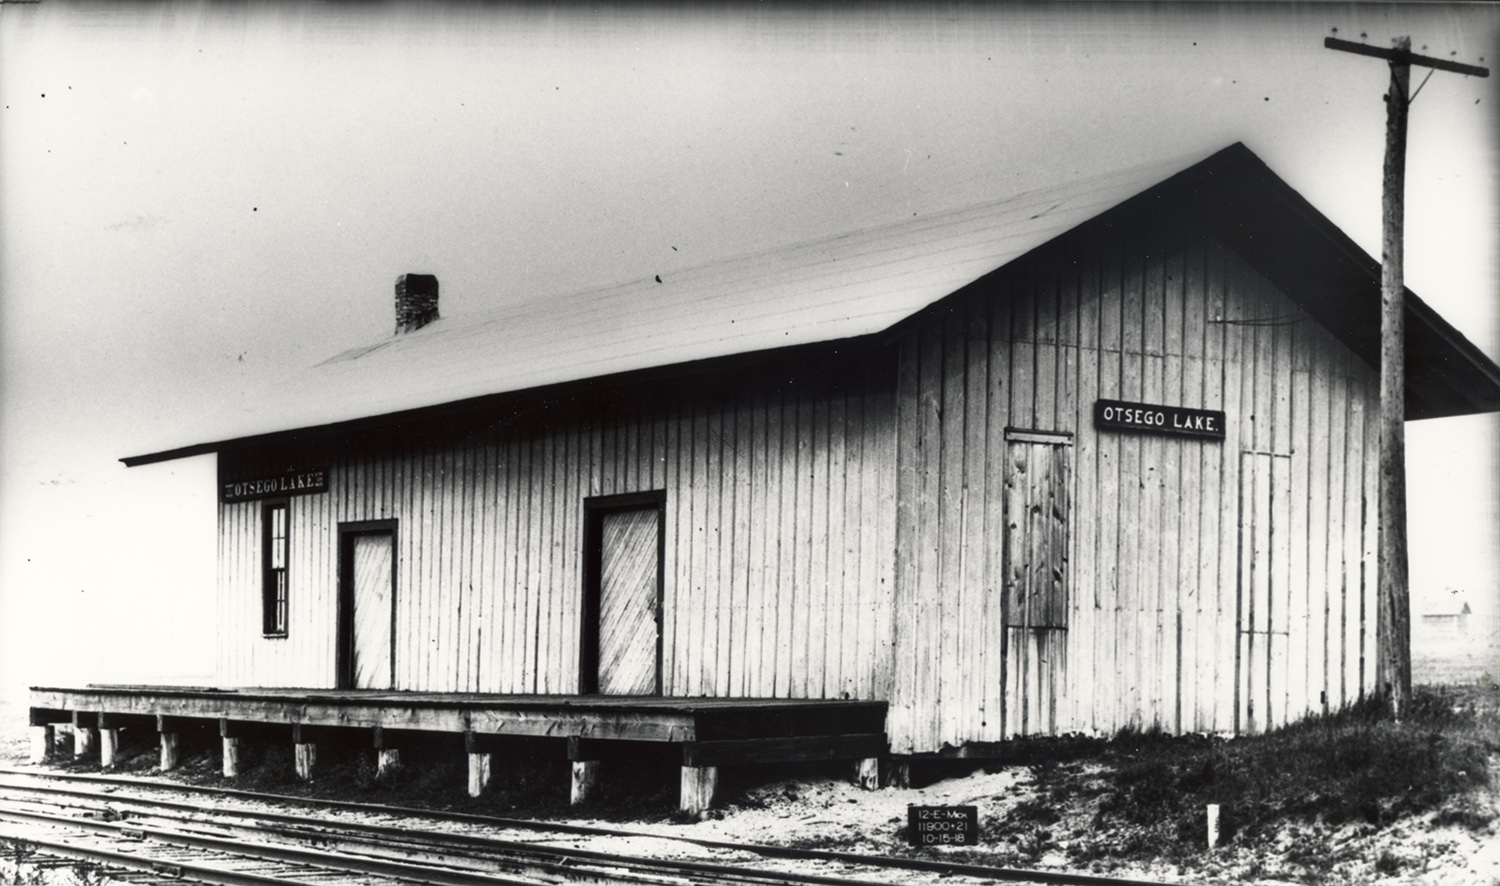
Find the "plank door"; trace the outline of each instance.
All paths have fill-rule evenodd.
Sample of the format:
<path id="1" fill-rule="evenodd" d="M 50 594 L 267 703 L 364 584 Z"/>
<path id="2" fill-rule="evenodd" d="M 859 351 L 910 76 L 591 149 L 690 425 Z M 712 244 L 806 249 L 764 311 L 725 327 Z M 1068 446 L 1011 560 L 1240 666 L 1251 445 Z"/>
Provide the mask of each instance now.
<path id="1" fill-rule="evenodd" d="M 1288 645 L 1291 592 L 1291 459 L 1288 455 L 1259 452 L 1242 452 L 1239 518 L 1239 567 L 1237 613 L 1238 645 L 1236 660 L 1236 732 L 1259 733 L 1287 723 L 1289 690 Z"/>
<path id="2" fill-rule="evenodd" d="M 1071 520 L 1070 493 L 1071 435 L 1012 430 L 1007 432 L 1005 471 L 1004 569 L 1005 667 L 1004 733 L 1007 737 L 1034 734 L 1052 734 L 1056 729 L 1059 698 L 1065 684 L 1070 583 L 1069 552 Z"/>
<path id="3" fill-rule="evenodd" d="M 589 519 L 591 562 L 584 629 L 583 691 L 612 695 L 658 695 L 661 691 L 661 618 L 663 497 L 650 493 L 643 501 L 640 495 L 595 501 Z"/>
<path id="4" fill-rule="evenodd" d="M 340 582 L 338 687 L 350 689 L 390 689 L 394 686 L 395 578 L 395 527 L 385 524 L 365 527 L 344 525 L 340 527 Z"/>

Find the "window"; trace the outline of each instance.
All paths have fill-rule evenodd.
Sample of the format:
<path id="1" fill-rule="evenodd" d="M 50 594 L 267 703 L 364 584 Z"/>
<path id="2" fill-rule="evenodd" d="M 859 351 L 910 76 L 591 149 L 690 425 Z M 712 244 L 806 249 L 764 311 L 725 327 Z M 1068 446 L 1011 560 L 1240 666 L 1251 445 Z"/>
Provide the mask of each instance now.
<path id="1" fill-rule="evenodd" d="M 288 581 L 287 572 L 289 537 L 289 523 L 288 506 L 285 501 L 266 503 L 263 512 L 263 524 L 264 540 L 262 603 L 263 611 L 263 633 L 268 636 L 285 636 L 287 632 L 288 610 Z"/>

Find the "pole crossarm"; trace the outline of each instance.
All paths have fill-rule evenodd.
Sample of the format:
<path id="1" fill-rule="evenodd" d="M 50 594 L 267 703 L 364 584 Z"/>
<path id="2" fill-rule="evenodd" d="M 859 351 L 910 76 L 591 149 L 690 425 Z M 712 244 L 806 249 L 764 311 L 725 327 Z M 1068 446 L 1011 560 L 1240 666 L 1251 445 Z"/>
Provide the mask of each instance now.
<path id="1" fill-rule="evenodd" d="M 1330 37 L 1324 39 L 1325 48 L 1385 59 L 1400 64 L 1423 66 L 1445 71 L 1484 78 L 1490 74 L 1487 68 L 1463 64 L 1446 60 L 1415 54 L 1407 50 L 1392 48 L 1386 49 Z"/>

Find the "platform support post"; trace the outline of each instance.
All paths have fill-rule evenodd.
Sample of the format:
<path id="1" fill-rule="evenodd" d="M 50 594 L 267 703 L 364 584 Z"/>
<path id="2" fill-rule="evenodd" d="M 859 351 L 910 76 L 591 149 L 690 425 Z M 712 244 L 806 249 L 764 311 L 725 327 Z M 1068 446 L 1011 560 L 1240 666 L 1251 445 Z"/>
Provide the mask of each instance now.
<path id="1" fill-rule="evenodd" d="M 306 782 L 312 781 L 316 762 L 317 744 L 310 742 L 294 742 L 294 761 L 296 774 L 299 779 Z"/>
<path id="2" fill-rule="evenodd" d="M 680 796 L 679 810 L 685 815 L 696 818 L 712 804 L 717 786 L 718 770 L 716 766 L 691 766 L 683 765 L 681 769 Z"/>
<path id="3" fill-rule="evenodd" d="M 220 718 L 220 730 L 222 742 L 222 772 L 224 777 L 229 778 L 237 777 L 241 769 L 242 741 L 237 726 L 226 719 Z"/>
<path id="4" fill-rule="evenodd" d="M 72 727 L 68 722 L 54 725 L 51 756 L 58 758 L 69 756 L 73 745 Z"/>
<path id="5" fill-rule="evenodd" d="M 478 797 L 484 794 L 489 788 L 492 774 L 492 757 L 491 753 L 471 752 L 468 755 L 468 793 L 470 797 Z"/>
<path id="6" fill-rule="evenodd" d="M 313 780 L 317 753 L 316 740 L 322 730 L 300 723 L 293 723 L 292 728 L 292 740 L 294 748 L 294 769 L 299 780 L 309 782 Z"/>
<path id="7" fill-rule="evenodd" d="M 600 742 L 574 735 L 567 738 L 567 756 L 572 765 L 570 799 L 571 805 L 579 805 L 591 799 L 595 790 L 599 771 L 602 746 Z"/>
<path id="8" fill-rule="evenodd" d="M 74 711 L 73 716 L 73 724 L 74 754 L 75 759 L 88 756 L 96 752 L 98 748 L 98 731 L 94 726 L 97 715 Z"/>
<path id="9" fill-rule="evenodd" d="M 594 760 L 581 760 L 572 762 L 572 773 L 570 799 L 571 805 L 577 806 L 590 799 L 595 789 L 600 765 L 600 761 Z"/>
<path id="10" fill-rule="evenodd" d="M 120 730 L 116 728 L 102 728 L 98 730 L 99 736 L 99 751 L 101 768 L 110 769 L 115 765 L 118 755 Z"/>
<path id="11" fill-rule="evenodd" d="M 222 750 L 223 760 L 222 775 L 227 778 L 235 778 L 239 775 L 242 752 L 242 739 L 235 737 L 222 737 Z"/>
<path id="12" fill-rule="evenodd" d="M 156 725 L 159 741 L 159 771 L 171 771 L 179 765 L 180 759 L 180 735 L 178 723 L 163 715 L 156 715 Z"/>
<path id="13" fill-rule="evenodd" d="M 391 748 L 377 749 L 377 779 L 383 781 L 390 779 L 402 768 L 401 753 L 399 749 Z"/>
<path id="14" fill-rule="evenodd" d="M 178 766 L 180 759 L 180 732 L 159 732 L 159 767 L 160 771 L 172 771 Z"/>
<path id="15" fill-rule="evenodd" d="M 853 782 L 862 789 L 869 791 L 877 790 L 880 785 L 880 758 L 871 757 L 858 760 L 855 765 Z"/>
<path id="16" fill-rule="evenodd" d="M 52 748 L 55 741 L 55 728 L 50 724 L 45 725 L 30 726 L 30 762 L 36 764 L 42 763 L 48 760 L 52 754 Z"/>
<path id="17" fill-rule="evenodd" d="M 892 759 L 887 763 L 888 771 L 886 782 L 891 788 L 906 789 L 911 787 L 911 762 L 904 759 Z"/>
<path id="18" fill-rule="evenodd" d="M 377 767 L 376 780 L 385 781 L 395 776 L 402 767 L 400 747 L 394 746 L 393 740 L 400 740 L 396 736 L 381 726 L 377 725 L 373 728 L 373 743 L 377 753 Z"/>

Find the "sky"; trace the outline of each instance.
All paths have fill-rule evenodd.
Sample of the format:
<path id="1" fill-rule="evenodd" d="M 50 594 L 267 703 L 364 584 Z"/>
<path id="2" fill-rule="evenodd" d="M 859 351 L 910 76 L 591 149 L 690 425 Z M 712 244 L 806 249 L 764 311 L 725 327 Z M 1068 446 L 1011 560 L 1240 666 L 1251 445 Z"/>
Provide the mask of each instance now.
<path id="1" fill-rule="evenodd" d="M 69 3 L 0 3 L 0 695 L 35 683 L 212 681 L 215 509 L 212 456 L 126 469 L 118 458 L 206 439 L 205 415 L 330 355 L 390 334 L 394 278 L 409 271 L 439 276 L 445 317 L 476 313 L 972 204 L 1169 157 L 1197 158 L 1239 140 L 1373 255 L 1379 255 L 1385 64 L 1321 46 L 1326 35 L 1383 46 L 1405 34 L 1419 53 L 1487 66 L 1500 59 L 1500 9 L 1484 4 L 1153 4 L 565 6 L 483 4 Z M 1494 359 L 1500 351 L 1500 80 L 1436 73 L 1413 103 L 1407 170 L 1406 283 Z M 1408 429 L 1414 609 L 1450 598 L 1493 612 L 1500 593 L 1500 423 L 1484 417 L 1412 423 Z"/>

